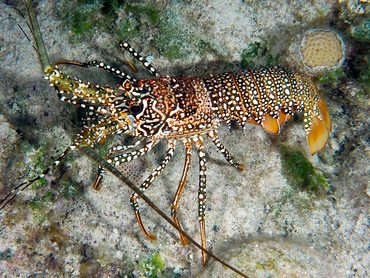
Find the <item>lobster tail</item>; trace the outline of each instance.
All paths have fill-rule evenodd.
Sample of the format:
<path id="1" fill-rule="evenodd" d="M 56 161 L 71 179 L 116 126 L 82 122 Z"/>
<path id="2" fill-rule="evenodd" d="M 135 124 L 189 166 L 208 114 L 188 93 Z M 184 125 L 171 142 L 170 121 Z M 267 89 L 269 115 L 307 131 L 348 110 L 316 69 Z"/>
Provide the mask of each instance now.
<path id="1" fill-rule="evenodd" d="M 314 105 L 314 109 L 311 109 L 308 111 L 305 110 L 304 116 L 305 126 L 307 141 L 312 155 L 324 149 L 328 141 L 330 135 L 331 127 L 331 121 L 326 105 L 323 100 L 319 92 L 315 91 L 319 100 L 315 100 Z"/>
<path id="2" fill-rule="evenodd" d="M 227 73 L 216 75 L 208 75 L 203 78 L 210 95 L 213 110 L 217 112 L 217 117 L 225 121 L 229 124 L 232 120 L 236 120 L 242 127 L 248 122 L 261 126 L 267 131 L 273 134 L 279 134 L 282 125 L 287 121 L 291 119 L 296 111 L 304 112 L 305 130 L 309 147 L 312 155 L 320 151 L 325 147 L 330 135 L 331 127 L 331 123 L 327 108 L 317 88 L 310 79 L 292 69 L 279 67 L 260 67 L 237 73 Z"/>

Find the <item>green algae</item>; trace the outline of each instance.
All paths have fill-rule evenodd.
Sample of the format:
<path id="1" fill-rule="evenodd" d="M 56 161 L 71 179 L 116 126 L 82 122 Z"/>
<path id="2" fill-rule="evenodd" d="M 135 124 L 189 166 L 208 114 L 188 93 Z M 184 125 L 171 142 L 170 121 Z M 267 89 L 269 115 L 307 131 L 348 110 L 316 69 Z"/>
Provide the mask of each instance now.
<path id="1" fill-rule="evenodd" d="M 65 4 L 65 12 L 62 18 L 73 31 L 73 40 L 80 38 L 88 38 L 98 33 L 101 34 L 106 32 L 113 33 L 117 39 L 132 40 L 138 37 L 146 37 L 149 33 L 153 33 L 153 38 L 151 42 L 165 57 L 172 59 L 181 59 L 195 53 L 200 54 L 209 51 L 215 51 L 215 48 L 205 37 L 206 28 L 201 35 L 197 33 L 195 26 L 196 24 L 191 17 L 186 17 L 177 9 L 175 4 L 161 8 L 161 4 L 156 5 L 152 3 L 142 3 L 123 1 L 84 0 L 80 1 L 76 4 Z"/>
<path id="2" fill-rule="evenodd" d="M 280 149 L 281 156 L 284 176 L 286 177 L 289 183 L 294 189 L 298 189 L 312 194 L 315 193 L 320 193 L 324 189 L 328 187 L 328 185 L 323 175 L 316 172 L 313 166 L 307 159 L 301 151 L 291 149 L 283 145 Z"/>
<path id="3" fill-rule="evenodd" d="M 359 90 L 355 93 L 358 97 L 362 97 L 367 94 L 370 94 L 370 61 L 369 63 L 370 58 L 370 54 L 366 52 L 366 55 L 362 55 L 358 58 L 358 62 L 355 66 L 355 71 L 357 71 L 357 74 L 356 79 L 358 80 L 365 90 Z"/>
<path id="4" fill-rule="evenodd" d="M 116 26 L 116 21 L 118 17 L 118 9 L 123 6 L 123 1 L 117 0 L 110 1 L 102 0 L 79 0 L 63 17 L 71 26 L 73 31 L 75 35 L 80 36 L 91 36 L 95 31 L 99 31 L 103 32 L 107 30 L 113 30 Z"/>
<path id="5" fill-rule="evenodd" d="M 370 42 L 370 19 L 368 18 L 364 18 L 364 19 L 357 23 L 351 26 L 351 31 L 350 33 L 351 37 L 357 41 L 362 42 Z"/>
<path id="6" fill-rule="evenodd" d="M 147 18 L 150 25 L 154 26 L 158 24 L 162 11 L 157 7 L 153 4 L 143 5 L 145 4 L 138 4 L 126 3 L 125 7 L 124 8 L 127 12 L 134 13 L 132 14 L 136 17 L 143 17 L 143 16 Z"/>
<path id="7" fill-rule="evenodd" d="M 102 0 L 79 0 L 77 3 L 71 4 L 67 1 L 65 5 L 66 12 L 63 14 L 62 18 L 72 29 L 74 35 L 78 37 L 90 37 L 95 33 L 113 32 L 119 37 L 123 39 L 132 38 L 140 34 L 141 26 L 146 26 L 145 22 L 149 24 L 149 26 L 154 26 L 158 23 L 162 10 L 161 10 L 153 4 L 147 4 L 117 0 L 110 1 Z M 126 14 L 126 16 L 122 18 L 120 14 L 123 10 Z"/>
<path id="8" fill-rule="evenodd" d="M 59 191 L 65 199 L 70 199 L 73 197 L 80 195 L 82 192 L 82 190 L 78 184 L 68 179 L 63 179 L 58 182 L 58 187 L 60 187 Z"/>
<path id="9" fill-rule="evenodd" d="M 126 15 L 119 24 L 116 25 L 116 32 L 120 38 L 127 40 L 135 37 L 140 35 L 141 31 L 145 33 L 148 27 L 153 28 L 157 26 L 159 22 L 162 12 L 159 8 L 152 4 L 132 3 L 127 2 L 122 8 L 125 11 Z"/>
<path id="10" fill-rule="evenodd" d="M 171 59 L 181 59 L 195 53 L 200 54 L 213 49 L 212 44 L 203 37 L 199 37 L 190 20 L 183 17 L 177 10 L 166 10 L 163 14 L 158 24 L 158 31 L 155 33 L 153 42 L 163 55 Z"/>
<path id="11" fill-rule="evenodd" d="M 247 68 L 255 66 L 258 62 L 258 61 L 263 59 L 265 62 L 264 64 L 267 66 L 277 65 L 280 57 L 281 56 L 277 54 L 275 55 L 271 52 L 268 41 L 264 40 L 265 41 L 251 43 L 247 48 L 242 51 L 241 56 L 241 64 L 242 68 Z M 272 39 L 271 42 L 273 41 Z"/>
<path id="12" fill-rule="evenodd" d="M 338 68 L 340 69 L 333 70 L 329 70 L 320 72 L 317 74 L 317 78 L 319 83 L 324 83 L 335 82 L 339 80 L 341 78 L 345 76 L 345 73 L 344 73 L 342 68 Z"/>
<path id="13" fill-rule="evenodd" d="M 142 257 L 139 261 L 139 268 L 144 275 L 151 278 L 154 278 L 161 277 L 157 275 L 161 274 L 165 267 L 165 264 L 163 259 L 160 255 L 159 253 L 153 252 L 147 257 Z"/>

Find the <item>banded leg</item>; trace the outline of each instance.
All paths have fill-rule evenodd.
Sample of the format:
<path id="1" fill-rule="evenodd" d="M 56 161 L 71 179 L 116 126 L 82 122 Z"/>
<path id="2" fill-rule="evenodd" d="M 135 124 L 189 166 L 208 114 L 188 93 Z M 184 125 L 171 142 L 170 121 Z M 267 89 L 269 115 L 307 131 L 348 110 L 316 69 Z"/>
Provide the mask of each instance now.
<path id="1" fill-rule="evenodd" d="M 85 128 L 89 128 L 93 125 L 92 124 L 93 121 L 97 121 L 101 116 L 100 114 L 94 111 L 88 111 L 84 116 L 82 119 L 82 127 Z"/>
<path id="2" fill-rule="evenodd" d="M 108 157 L 111 158 L 119 155 L 115 155 L 115 153 L 120 152 L 125 152 L 131 149 L 133 149 L 140 145 L 143 141 L 144 140 L 138 140 L 133 144 L 125 146 L 117 145 L 119 146 L 113 146 L 108 149 L 107 154 L 107 159 Z M 152 141 L 150 141 L 146 143 L 148 144 Z"/>
<path id="3" fill-rule="evenodd" d="M 201 235 L 202 247 L 205 248 L 205 218 L 204 220 L 205 214 L 206 192 L 206 161 L 204 147 L 203 139 L 199 136 L 200 137 L 196 137 L 192 138 L 193 143 L 198 147 L 199 165 L 199 179 L 198 202 L 198 211 L 200 227 Z M 206 265 L 206 254 L 202 250 L 203 265 Z"/>
<path id="4" fill-rule="evenodd" d="M 230 153 L 229 152 L 220 141 L 216 130 L 214 130 L 209 133 L 208 134 L 208 135 L 213 141 L 216 146 L 221 152 L 229 163 L 241 171 L 245 170 L 244 169 L 244 165 L 242 164 L 237 163 Z"/>
<path id="5" fill-rule="evenodd" d="M 140 191 L 144 192 L 154 181 L 163 170 L 172 158 L 175 148 L 175 141 L 169 140 L 168 141 L 169 148 L 167 151 L 166 155 L 164 159 L 154 172 L 144 181 L 140 187 Z M 135 193 L 134 193 L 131 198 L 131 205 L 135 213 L 138 223 L 144 234 L 152 240 L 156 240 L 155 236 L 148 232 L 146 230 L 142 222 L 141 217 L 139 211 L 139 206 L 137 200 L 140 197 Z"/>
<path id="6" fill-rule="evenodd" d="M 143 147 L 138 150 L 134 150 L 129 153 L 125 153 L 117 154 L 117 152 L 127 151 L 139 145 L 144 140 L 139 140 L 132 145 L 126 146 L 114 146 L 109 149 L 106 156 L 106 161 L 115 167 L 123 163 L 131 161 L 136 159 L 149 151 L 157 143 L 156 140 L 152 140 L 146 143 Z M 106 171 L 99 165 L 98 174 L 92 187 L 96 190 L 101 190 L 101 182 Z"/>
<path id="7" fill-rule="evenodd" d="M 119 47 L 121 50 L 121 51 L 125 50 L 129 52 L 132 55 L 139 61 L 143 64 L 143 66 L 147 68 L 153 76 L 158 77 L 160 77 L 161 76 L 153 66 L 143 57 L 131 47 L 127 41 L 120 41 L 119 46 Z"/>
<path id="8" fill-rule="evenodd" d="M 183 171 L 180 183 L 171 205 L 171 215 L 175 223 L 180 227 L 180 224 L 177 217 L 177 211 L 179 204 L 180 199 L 188 176 L 188 172 L 190 167 L 191 161 L 191 152 L 192 148 L 190 140 L 184 140 L 182 142 L 185 148 L 185 162 Z M 187 241 L 185 237 L 184 237 L 182 233 L 180 233 L 180 235 L 181 241 L 183 245 L 187 245 Z"/>

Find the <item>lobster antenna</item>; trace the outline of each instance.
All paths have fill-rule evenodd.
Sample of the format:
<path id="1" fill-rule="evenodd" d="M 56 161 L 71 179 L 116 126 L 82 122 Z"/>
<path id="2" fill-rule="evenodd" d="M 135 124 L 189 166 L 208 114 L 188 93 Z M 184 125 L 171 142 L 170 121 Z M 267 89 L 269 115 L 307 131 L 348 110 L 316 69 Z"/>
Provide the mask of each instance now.
<path id="1" fill-rule="evenodd" d="M 26 4 L 30 21 L 31 25 L 31 29 L 36 43 L 37 50 L 41 64 L 42 64 L 43 72 L 46 73 L 53 70 L 49 61 L 45 46 L 40 30 L 36 17 L 35 11 L 32 5 L 31 0 L 25 0 Z"/>
<path id="2" fill-rule="evenodd" d="M 37 51 L 36 47 L 33 45 L 32 41 L 22 27 L 10 14 L 9 17 L 6 18 L 1 21 L 2 24 L 5 20 L 12 20 L 16 23 L 18 27 L 21 31 L 23 34 L 31 44 L 33 48 Z M 29 30 L 32 32 L 32 29 L 25 17 L 23 13 L 17 8 L 12 6 L 9 7 L 17 11 L 20 16 L 24 19 L 24 21 L 27 25 Z"/>
<path id="3" fill-rule="evenodd" d="M 32 41 L 22 27 L 14 18 L 10 17 L 8 17 L 1 21 L 2 24 L 5 20 L 12 20 L 16 23 L 18 27 L 21 31 L 23 34 L 31 44 L 35 51 L 37 51 L 36 47 L 32 44 Z M 13 7 L 12 8 L 17 10 L 20 14 L 21 12 L 19 10 Z M 30 30 L 31 30 L 31 29 L 27 21 L 26 22 L 26 23 L 28 26 Z M 21 14 L 23 18 L 24 18 L 23 14 Z"/>
<path id="4" fill-rule="evenodd" d="M 27 8 L 31 26 L 27 23 L 34 37 L 36 44 L 36 49 L 34 45 L 33 48 L 38 52 L 41 63 L 43 68 L 44 73 L 54 70 L 53 69 L 50 64 L 45 47 L 39 27 L 38 23 L 36 18 L 35 11 L 30 0 L 25 1 Z M 21 192 L 27 188 L 33 183 L 38 180 L 44 177 L 50 170 L 48 167 L 42 174 L 31 180 L 23 183 L 19 185 L 10 192 L 0 203 L 0 210 L 3 208 Z M 28 40 L 30 40 L 29 38 L 17 22 L 19 27 Z M 13 8 L 18 11 L 23 18 L 25 18 L 23 14 L 17 8 Z"/>
<path id="5" fill-rule="evenodd" d="M 209 251 L 204 248 L 199 244 L 183 230 L 170 218 L 157 207 L 143 192 L 130 181 L 120 172 L 114 167 L 94 152 L 92 149 L 85 145 L 81 145 L 77 147 L 89 157 L 98 163 L 103 167 L 114 175 L 123 182 L 138 195 L 157 213 L 167 222 L 177 230 L 188 240 L 192 243 L 199 249 L 226 267 L 235 272 L 243 277 L 248 278 L 248 277 L 240 271 L 225 262 Z"/>
<path id="6" fill-rule="evenodd" d="M 28 187 L 31 183 L 27 181 L 28 182 L 23 182 L 23 183 L 19 185 L 15 188 L 1 201 L 0 206 L 0 210 L 1 210 L 12 200 L 22 191 Z"/>

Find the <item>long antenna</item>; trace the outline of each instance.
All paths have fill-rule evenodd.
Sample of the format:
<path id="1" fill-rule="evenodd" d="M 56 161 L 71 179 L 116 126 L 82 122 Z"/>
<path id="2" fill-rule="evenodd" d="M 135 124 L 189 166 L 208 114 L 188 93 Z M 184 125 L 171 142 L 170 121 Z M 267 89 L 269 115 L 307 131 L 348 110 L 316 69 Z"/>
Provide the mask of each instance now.
<path id="1" fill-rule="evenodd" d="M 29 16 L 34 38 L 35 38 L 36 45 L 39 56 L 40 61 L 42 65 L 43 71 L 45 73 L 46 73 L 53 70 L 49 61 L 45 46 L 40 30 L 36 17 L 35 11 L 30 0 L 26 0 L 26 4 Z"/>

